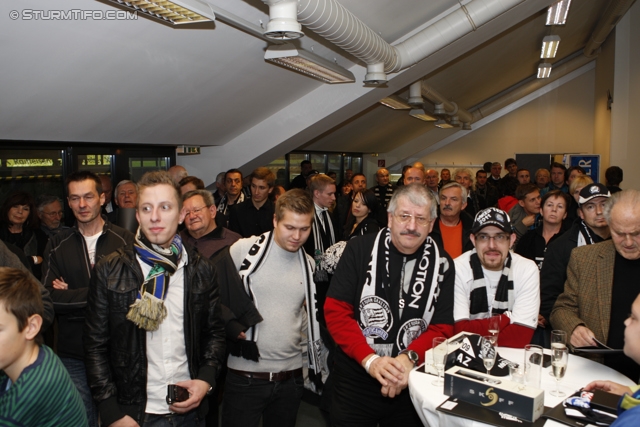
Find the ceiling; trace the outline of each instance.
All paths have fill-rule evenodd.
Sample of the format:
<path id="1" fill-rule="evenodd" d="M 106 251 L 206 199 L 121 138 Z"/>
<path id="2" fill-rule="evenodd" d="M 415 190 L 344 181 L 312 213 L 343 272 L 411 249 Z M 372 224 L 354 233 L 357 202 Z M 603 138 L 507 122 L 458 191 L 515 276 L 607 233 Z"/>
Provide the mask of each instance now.
<path id="1" fill-rule="evenodd" d="M 299 118 L 305 129 L 289 144 L 277 144 L 265 151 L 274 158 L 296 148 L 323 151 L 388 152 L 429 132 L 439 132 L 432 125 L 410 117 L 407 111 L 388 109 L 376 101 L 394 93 L 406 98 L 409 84 L 421 78 L 467 111 L 536 73 L 542 37 L 558 33 L 562 39 L 555 63 L 583 48 L 608 2 L 604 0 L 573 0 L 565 27 L 545 27 L 545 13 L 551 0 L 525 0 L 516 10 L 489 23 L 405 71 L 391 75 L 388 85 L 378 88 L 363 87 L 364 63 L 303 27 L 306 36 L 295 43 L 352 71 L 358 77 L 356 83 L 340 85 L 339 89 L 269 63 L 262 59 L 269 42 L 219 20 L 196 29 L 172 28 L 141 17 L 132 21 L 9 19 L 11 10 L 113 10 L 109 4 L 84 0 L 25 0 L 0 3 L 0 47 L 3 59 L 0 63 L 0 139 L 102 143 L 222 146 L 233 143 L 250 128 L 261 131 L 281 126 L 279 115 L 288 114 L 297 104 L 318 102 L 329 119 Z M 340 0 L 341 4 L 392 45 L 459 4 L 456 0 L 427 1 L 423 0 Z M 258 26 L 268 22 L 268 7 L 261 0 L 207 0 L 213 5 Z"/>

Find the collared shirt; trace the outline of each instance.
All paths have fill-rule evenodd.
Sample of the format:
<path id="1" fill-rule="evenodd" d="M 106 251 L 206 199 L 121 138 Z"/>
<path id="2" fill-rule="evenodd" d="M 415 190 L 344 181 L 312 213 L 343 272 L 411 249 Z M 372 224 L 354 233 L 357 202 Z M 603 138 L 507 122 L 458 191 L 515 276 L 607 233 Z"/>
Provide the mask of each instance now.
<path id="1" fill-rule="evenodd" d="M 314 201 L 315 213 L 316 215 L 319 219 L 324 229 L 326 230 L 326 225 L 324 222 L 324 215 L 321 214 L 329 209 L 318 206 Z"/>
<path id="2" fill-rule="evenodd" d="M 169 278 L 169 282 L 164 303 L 167 310 L 167 315 L 157 331 L 146 332 L 147 380 L 147 401 L 145 412 L 155 414 L 166 414 L 170 412 L 169 406 L 166 402 L 167 385 L 191 379 L 187 360 L 184 325 L 184 276 L 185 266 L 188 262 L 188 256 L 184 247 L 182 256 L 175 273 Z M 144 263 L 136 256 L 145 278 L 152 268 Z"/>

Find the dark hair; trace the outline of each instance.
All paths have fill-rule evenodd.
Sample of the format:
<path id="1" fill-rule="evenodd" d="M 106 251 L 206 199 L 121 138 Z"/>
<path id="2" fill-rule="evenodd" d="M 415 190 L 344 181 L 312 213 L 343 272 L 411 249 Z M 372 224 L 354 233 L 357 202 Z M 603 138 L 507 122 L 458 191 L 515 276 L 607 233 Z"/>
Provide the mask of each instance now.
<path id="1" fill-rule="evenodd" d="M 89 171 L 77 171 L 67 176 L 65 180 L 65 185 L 68 195 L 69 191 L 69 184 L 72 182 L 81 182 L 87 180 L 94 180 L 96 190 L 99 196 L 103 193 L 102 182 L 100 178 L 95 174 Z"/>
<path id="2" fill-rule="evenodd" d="M 353 174 L 353 175 L 351 179 L 351 183 L 353 184 L 353 181 L 356 177 L 361 176 L 365 178 L 365 182 L 366 180 L 366 176 L 362 173 L 357 173 Z"/>
<path id="3" fill-rule="evenodd" d="M 512 164 L 517 164 L 516 160 L 513 158 L 509 158 L 505 160 L 504 164 L 505 168 L 507 168 Z"/>
<path id="4" fill-rule="evenodd" d="M 620 167 L 616 166 L 610 166 L 605 173 L 605 177 L 607 185 L 615 186 L 619 186 L 619 185 L 623 180 L 623 171 Z"/>
<path id="5" fill-rule="evenodd" d="M 582 167 L 578 166 L 573 166 L 569 168 L 566 171 L 565 175 L 567 179 L 574 170 L 578 170 L 581 174 L 586 175 L 586 171 Z"/>
<path id="6" fill-rule="evenodd" d="M 479 174 L 484 173 L 486 175 L 488 175 L 488 172 L 486 170 L 482 169 L 481 169 L 477 171 L 475 175 L 476 177 L 477 178 Z"/>
<path id="7" fill-rule="evenodd" d="M 483 170 L 488 173 L 490 173 L 491 172 L 492 162 L 485 162 L 483 165 Z"/>
<path id="8" fill-rule="evenodd" d="M 241 180 L 243 179 L 243 175 L 241 171 L 238 169 L 231 169 L 225 172 L 225 182 L 228 174 L 235 173 L 240 174 L 241 178 Z"/>
<path id="9" fill-rule="evenodd" d="M 9 218 L 9 211 L 12 207 L 17 206 L 27 205 L 30 210 L 29 215 L 23 226 L 26 228 L 36 228 L 38 224 L 38 219 L 35 204 L 31 195 L 24 191 L 18 191 L 9 195 L 0 208 L 0 222 L 10 225 Z"/>
<path id="10" fill-rule="evenodd" d="M 542 196 L 540 205 L 542 209 L 542 207 L 546 201 L 550 198 L 560 198 L 564 199 L 565 205 L 567 209 L 568 209 L 570 202 L 570 196 L 566 193 L 560 190 L 553 190 L 548 192 L 543 196 Z"/>
<path id="11" fill-rule="evenodd" d="M 524 168 L 520 168 L 517 170 L 517 174 L 518 173 L 522 171 L 526 171 L 530 173 L 530 171 L 528 169 Z"/>
<path id="12" fill-rule="evenodd" d="M 200 178 L 193 176 L 188 176 L 180 180 L 179 185 L 181 187 L 187 185 L 191 183 L 192 184 L 197 188 L 195 189 L 203 189 L 205 188 L 204 183 Z"/>
<path id="13" fill-rule="evenodd" d="M 19 331 L 23 331 L 27 326 L 29 317 L 37 314 L 42 317 L 44 311 L 40 287 L 36 280 L 25 271 L 19 269 L 6 267 L 0 267 L 0 300 L 5 310 L 16 318 Z M 41 334 L 38 334 L 35 339 L 36 344 L 42 345 L 43 341 Z"/>
<path id="14" fill-rule="evenodd" d="M 540 191 L 536 184 L 530 183 L 525 183 L 527 184 L 522 184 L 517 187 L 515 193 L 515 197 L 519 200 L 524 200 L 528 194 L 532 193 L 536 191 Z"/>
<path id="15" fill-rule="evenodd" d="M 552 162 L 549 169 L 550 170 L 553 168 L 560 168 L 564 170 L 565 171 L 567 170 L 566 166 L 564 164 L 557 162 Z"/>
<path id="16" fill-rule="evenodd" d="M 370 212 L 369 211 L 368 217 L 372 217 L 376 214 L 379 207 L 379 202 L 373 191 L 369 189 L 367 189 L 360 191 L 356 192 L 353 196 L 353 200 L 355 200 L 358 194 L 361 194 L 364 205 L 368 208 Z"/>
<path id="17" fill-rule="evenodd" d="M 312 164 L 311 161 L 307 160 L 302 160 L 300 164 L 301 168 L 305 166 L 306 165 L 310 165 Z"/>

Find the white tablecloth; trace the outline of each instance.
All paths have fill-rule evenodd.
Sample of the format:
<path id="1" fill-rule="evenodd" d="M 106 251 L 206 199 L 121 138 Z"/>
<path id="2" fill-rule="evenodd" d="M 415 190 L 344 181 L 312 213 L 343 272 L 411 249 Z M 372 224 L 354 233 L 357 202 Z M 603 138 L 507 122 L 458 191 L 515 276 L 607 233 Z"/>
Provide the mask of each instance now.
<path id="1" fill-rule="evenodd" d="M 413 370 L 409 378 L 409 389 L 412 401 L 423 423 L 431 427 L 443 426 L 480 427 L 487 424 L 459 417 L 454 416 L 437 411 L 436 408 L 449 397 L 443 394 L 443 386 L 436 387 L 430 383 L 438 377 Z M 564 379 L 560 382 L 560 390 L 570 395 L 590 382 L 596 380 L 609 380 L 630 386 L 634 384 L 629 378 L 606 366 L 578 356 L 570 354 L 567 369 Z M 554 407 L 564 399 L 552 396 L 548 391 L 555 390 L 555 378 L 549 374 L 551 367 L 543 368 L 542 374 L 541 387 L 545 392 L 545 406 Z M 524 350 L 500 347 L 498 351 L 501 357 L 522 364 L 524 357 Z M 564 425 L 548 419 L 544 427 L 559 427 Z"/>

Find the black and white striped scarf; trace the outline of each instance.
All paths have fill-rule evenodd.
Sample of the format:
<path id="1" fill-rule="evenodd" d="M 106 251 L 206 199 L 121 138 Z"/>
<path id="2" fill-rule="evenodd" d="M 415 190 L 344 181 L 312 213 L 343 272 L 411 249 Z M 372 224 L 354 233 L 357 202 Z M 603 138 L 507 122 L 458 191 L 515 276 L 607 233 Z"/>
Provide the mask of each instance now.
<path id="1" fill-rule="evenodd" d="M 384 227 L 378 234 L 372 250 L 365 281 L 356 314 L 356 319 L 369 345 L 380 356 L 394 356 L 408 347 L 410 343 L 428 328 L 435 311 L 435 306 L 440 290 L 439 275 L 441 262 L 437 245 L 429 236 L 425 241 L 421 253 L 417 258 L 411 275 L 408 293 L 403 290 L 403 283 L 391 284 L 389 271 L 391 239 L 389 229 Z"/>
<path id="2" fill-rule="evenodd" d="M 470 257 L 470 265 L 472 269 L 474 279 L 470 296 L 470 320 L 486 318 L 494 315 L 498 315 L 508 311 L 512 310 L 514 298 L 514 288 L 512 271 L 510 267 L 512 259 L 510 252 L 508 255 L 504 265 L 501 277 L 498 284 L 491 312 L 489 314 L 487 291 L 487 287 L 481 262 L 475 248 Z"/>
<path id="3" fill-rule="evenodd" d="M 228 202 L 228 194 L 225 194 L 221 199 L 217 206 L 217 212 L 218 212 L 224 215 L 227 215 L 228 207 L 229 207 Z M 244 192 L 241 192 L 237 199 L 236 198 L 235 204 L 239 204 L 245 200 L 245 196 Z"/>
<path id="4" fill-rule="evenodd" d="M 305 287 L 306 307 L 308 316 L 307 328 L 308 350 L 308 367 L 310 371 L 310 376 L 314 381 L 316 393 L 320 390 L 328 375 L 328 368 L 326 362 L 328 352 L 320 335 L 320 326 L 317 321 L 316 292 L 315 284 L 313 280 L 313 266 L 304 250 L 300 248 L 298 252 L 299 259 L 305 281 Z M 273 232 L 267 232 L 259 236 L 243 261 L 238 272 L 243 283 L 245 291 L 253 301 L 255 306 L 260 307 L 252 290 L 250 276 L 260 268 L 266 259 L 273 244 Z M 258 340 L 259 328 L 259 323 L 246 331 L 247 340 L 254 343 Z"/>
<path id="5" fill-rule="evenodd" d="M 328 214 L 328 212 L 324 219 L 325 225 L 316 210 L 314 211 L 314 215 L 312 227 L 312 232 L 314 240 L 314 251 L 313 255 L 315 262 L 314 281 L 319 282 L 329 281 L 329 278 L 326 271 L 319 268 L 320 263 L 325 250 L 332 246 L 336 242 L 334 230 Z M 324 235 L 328 236 L 327 246 L 323 240 Z M 324 209 L 320 214 L 321 215 L 328 210 Z"/>

